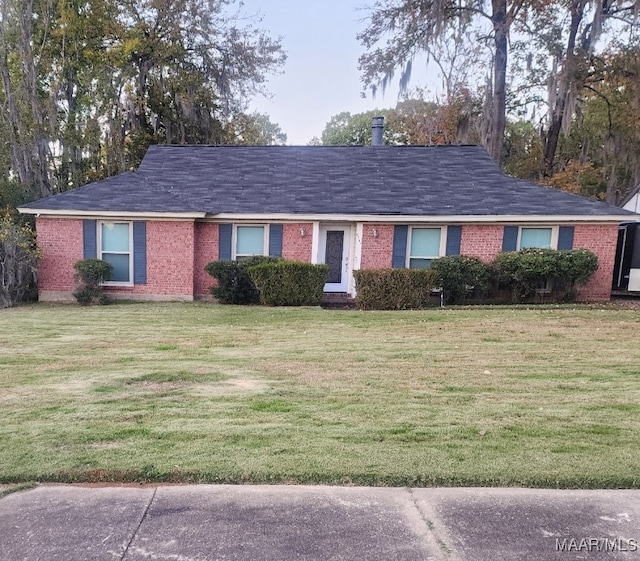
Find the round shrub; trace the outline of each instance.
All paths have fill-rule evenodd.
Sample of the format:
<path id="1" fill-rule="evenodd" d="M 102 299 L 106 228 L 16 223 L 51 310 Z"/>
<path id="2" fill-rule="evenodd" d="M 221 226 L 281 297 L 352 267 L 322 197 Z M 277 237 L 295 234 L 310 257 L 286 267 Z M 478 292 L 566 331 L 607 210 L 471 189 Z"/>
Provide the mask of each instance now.
<path id="1" fill-rule="evenodd" d="M 490 267 L 478 258 L 463 256 L 448 256 L 434 260 L 430 269 L 438 274 L 446 304 L 456 304 L 468 299 L 477 299 L 485 297 L 489 288 L 491 273 Z"/>
<path id="2" fill-rule="evenodd" d="M 74 266 L 76 273 L 76 279 L 83 283 L 72 293 L 79 304 L 84 305 L 98 304 L 103 305 L 107 304 L 110 300 L 107 294 L 105 294 L 100 285 L 105 281 L 109 279 L 112 273 L 113 269 L 112 265 L 106 261 L 93 258 L 77 261 Z"/>
<path id="3" fill-rule="evenodd" d="M 76 273 L 76 278 L 86 285 L 89 286 L 96 287 L 108 279 L 112 273 L 113 269 L 112 265 L 106 261 L 93 258 L 77 261 L 74 266 Z"/>
<path id="4" fill-rule="evenodd" d="M 208 263 L 205 267 L 206 272 L 217 280 L 217 285 L 211 288 L 212 295 L 222 304 L 258 304 L 260 300 L 260 294 L 248 272 L 248 268 L 264 263 L 271 263 L 281 261 L 280 257 L 258 256 L 251 256 L 238 261 L 215 261 Z"/>

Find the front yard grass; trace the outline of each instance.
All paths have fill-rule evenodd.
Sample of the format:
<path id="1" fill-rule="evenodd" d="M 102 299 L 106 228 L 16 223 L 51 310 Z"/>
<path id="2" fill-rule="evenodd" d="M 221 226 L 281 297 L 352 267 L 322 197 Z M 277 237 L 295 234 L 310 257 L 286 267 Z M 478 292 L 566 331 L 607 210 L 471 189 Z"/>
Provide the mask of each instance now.
<path id="1" fill-rule="evenodd" d="M 640 487 L 640 312 L 609 307 L 577 307 L 438 309 L 410 312 L 329 311 L 320 309 L 217 306 L 206 303 L 121 303 L 103 307 L 41 304 L 0 311 L 0 484 L 36 481 L 322 483 L 326 484 L 520 486 L 580 488 Z"/>

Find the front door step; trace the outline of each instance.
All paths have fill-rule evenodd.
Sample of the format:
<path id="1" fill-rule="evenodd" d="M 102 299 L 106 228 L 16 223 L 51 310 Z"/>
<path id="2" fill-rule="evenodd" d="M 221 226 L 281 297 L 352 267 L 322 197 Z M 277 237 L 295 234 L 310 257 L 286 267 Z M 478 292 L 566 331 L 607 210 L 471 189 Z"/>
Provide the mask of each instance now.
<path id="1" fill-rule="evenodd" d="M 353 308 L 355 304 L 354 298 L 345 292 L 333 292 L 329 293 L 325 292 L 323 295 L 321 306 L 324 308 Z"/>

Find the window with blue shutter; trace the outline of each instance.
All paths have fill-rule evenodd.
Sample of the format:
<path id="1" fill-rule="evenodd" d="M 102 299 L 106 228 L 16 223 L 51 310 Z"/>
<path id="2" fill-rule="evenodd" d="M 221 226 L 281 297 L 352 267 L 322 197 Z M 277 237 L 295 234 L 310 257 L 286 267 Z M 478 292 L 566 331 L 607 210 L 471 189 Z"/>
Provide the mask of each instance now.
<path id="1" fill-rule="evenodd" d="M 97 258 L 97 220 L 84 219 L 83 222 L 83 258 L 86 259 Z"/>
<path id="2" fill-rule="evenodd" d="M 109 262 L 113 267 L 113 272 L 107 283 L 124 284 L 147 284 L 146 222 L 142 221 L 129 222 L 125 221 L 102 221 L 86 219 L 83 222 L 83 255 L 84 259 L 97 258 Z"/>
<path id="3" fill-rule="evenodd" d="M 233 224 L 219 224 L 219 260 L 232 260 L 232 242 Z"/>
<path id="4" fill-rule="evenodd" d="M 453 256 L 460 255 L 462 226 L 458 225 L 453 226 L 448 226 L 447 229 L 446 252 L 446 256 Z"/>
<path id="5" fill-rule="evenodd" d="M 392 257 L 392 268 L 402 268 L 406 267 L 406 258 L 408 234 L 408 225 L 395 225 L 394 231 Z"/>
<path id="6" fill-rule="evenodd" d="M 517 249 L 519 226 L 505 226 L 503 232 L 502 252 L 516 251 Z"/>
<path id="7" fill-rule="evenodd" d="M 574 226 L 559 226 L 558 243 L 557 250 L 573 250 L 574 230 Z"/>
<path id="8" fill-rule="evenodd" d="M 146 222 L 142 221 L 137 221 L 133 223 L 133 276 L 134 284 L 146 284 L 147 280 L 147 267 L 146 244 Z"/>
<path id="9" fill-rule="evenodd" d="M 283 232 L 283 224 L 271 224 L 269 228 L 269 256 L 282 257 Z"/>

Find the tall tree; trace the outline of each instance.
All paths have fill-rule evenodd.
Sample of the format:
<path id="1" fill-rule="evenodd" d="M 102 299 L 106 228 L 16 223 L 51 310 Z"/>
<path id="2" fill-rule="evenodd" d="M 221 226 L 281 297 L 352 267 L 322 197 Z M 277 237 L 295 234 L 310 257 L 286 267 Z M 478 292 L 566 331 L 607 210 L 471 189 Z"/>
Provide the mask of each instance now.
<path id="1" fill-rule="evenodd" d="M 53 6 L 51 30 L 45 47 L 50 64 L 48 69 L 43 69 L 42 79 L 46 79 L 50 97 L 56 108 L 56 130 L 52 132 L 56 147 L 52 163 L 54 180 L 58 190 L 70 189 L 102 174 L 99 155 L 100 149 L 100 127 L 98 122 L 103 113 L 96 106 L 99 99 L 104 98 L 103 83 L 104 77 L 112 73 L 116 65 L 106 45 L 114 44 L 123 31 L 117 23 L 118 6 L 108 0 L 58 0 Z"/>
<path id="2" fill-rule="evenodd" d="M 358 37 L 368 51 L 359 60 L 365 86 L 370 87 L 385 86 L 392 77 L 397 68 L 402 68 L 401 86 L 405 86 L 415 57 L 420 51 L 437 58 L 443 53 L 443 46 L 452 41 L 464 41 L 469 31 L 485 22 L 489 24 L 490 29 L 493 75 L 487 82 L 487 105 L 485 145 L 493 158 L 500 162 L 502 158 L 502 149 L 506 119 L 506 84 L 508 53 L 508 36 L 512 25 L 524 4 L 525 0 L 498 0 L 470 2 L 459 0 L 444 2 L 433 0 L 376 0 L 367 29 Z M 383 47 L 377 46 L 386 36 L 390 36 Z"/>
<path id="3" fill-rule="evenodd" d="M 271 39 L 263 32 L 248 26 L 238 27 L 235 16 L 227 13 L 232 0 L 119 0 L 122 5 L 122 22 L 128 29 L 125 43 L 130 63 L 129 91 L 127 111 L 132 135 L 142 137 L 144 145 L 147 137 L 159 141 L 185 143 L 220 143 L 223 139 L 221 121 L 244 109 L 248 98 L 262 89 L 266 74 L 277 69 L 286 60 L 279 42 Z"/>
<path id="4" fill-rule="evenodd" d="M 42 47 L 48 36 L 50 17 L 50 2 L 43 0 L 37 0 L 37 7 L 42 17 L 34 18 L 34 0 L 4 0 L 1 5 L 0 20 L 0 74 L 6 109 L 3 114 L 11 145 L 11 156 L 12 166 L 23 184 L 29 188 L 35 187 L 42 196 L 51 194 L 52 188 L 48 166 L 50 152 L 49 145 L 49 131 L 45 120 L 47 100 L 43 96 L 38 86 L 39 72 L 42 62 Z"/>
<path id="5" fill-rule="evenodd" d="M 10 165 L 1 169 L 6 180 L 17 174 L 24 187 L 35 185 L 40 196 L 63 190 L 137 166 L 149 143 L 225 143 L 225 128 L 234 115 L 242 112 L 252 96 L 264 92 L 266 76 L 279 69 L 285 59 L 279 40 L 268 36 L 239 12 L 240 0 L 3 0 L 0 6 L 0 129 L 10 141 L 0 147 L 0 167 L 10 155 Z"/>
<path id="6" fill-rule="evenodd" d="M 572 121 L 570 131 L 560 138 L 557 153 L 557 161 L 551 181 L 556 184 L 560 181 L 574 185 L 577 192 L 605 200 L 612 204 L 619 204 L 626 194 L 640 182 L 640 47 L 625 48 L 622 52 L 602 56 L 598 65 L 602 67 L 597 73 L 599 79 L 581 90 L 576 105 L 575 117 Z"/>
<path id="7" fill-rule="evenodd" d="M 560 11 L 556 3 L 547 4 L 535 14 L 534 28 L 547 30 L 545 36 L 547 49 L 552 59 L 552 65 L 548 80 L 548 120 L 544 137 L 544 175 L 553 176 L 560 135 L 570 131 L 577 104 L 584 90 L 593 88 L 594 84 L 602 81 L 606 67 L 601 64 L 602 60 L 597 50 L 598 42 L 609 33 L 615 34 L 618 44 L 626 42 L 623 38 L 631 39 L 635 35 L 636 18 L 640 5 L 640 0 L 570 0 L 564 12 Z"/>

